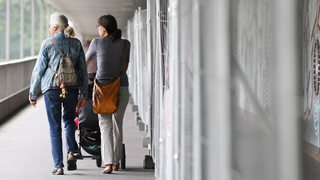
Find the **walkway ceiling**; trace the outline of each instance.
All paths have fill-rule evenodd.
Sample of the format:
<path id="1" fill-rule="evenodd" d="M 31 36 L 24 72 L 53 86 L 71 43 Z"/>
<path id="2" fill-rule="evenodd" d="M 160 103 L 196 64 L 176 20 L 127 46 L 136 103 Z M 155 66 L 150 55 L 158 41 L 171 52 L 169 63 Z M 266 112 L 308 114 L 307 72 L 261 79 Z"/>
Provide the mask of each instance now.
<path id="1" fill-rule="evenodd" d="M 110 14 L 114 16 L 117 20 L 118 24 L 118 28 L 120 28 L 124 32 L 127 24 L 127 20 L 132 18 L 136 10 L 140 7 L 145 10 L 146 6 L 146 0 L 43 0 L 46 2 L 58 11 L 63 13 L 73 22 L 75 27 L 79 33 L 88 38 L 92 37 L 96 37 L 98 35 L 96 27 L 97 20 L 101 15 Z"/>

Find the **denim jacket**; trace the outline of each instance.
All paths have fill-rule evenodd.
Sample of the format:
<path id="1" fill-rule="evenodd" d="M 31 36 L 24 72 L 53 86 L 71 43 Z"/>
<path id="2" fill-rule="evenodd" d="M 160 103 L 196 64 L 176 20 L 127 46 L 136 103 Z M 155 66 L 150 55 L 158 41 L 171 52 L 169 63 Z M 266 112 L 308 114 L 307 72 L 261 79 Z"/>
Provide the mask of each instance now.
<path id="1" fill-rule="evenodd" d="M 44 93 L 50 89 L 59 89 L 60 87 L 55 85 L 53 81 L 54 80 L 55 70 L 57 70 L 61 56 L 61 55 L 54 45 L 51 38 L 48 38 L 43 41 L 40 49 L 39 54 L 32 73 L 29 94 L 30 99 L 35 99 L 40 92 Z M 79 99 L 86 97 L 88 85 L 86 65 L 85 62 L 85 57 L 81 42 L 75 38 L 66 38 L 62 32 L 58 32 L 52 37 L 65 55 L 69 52 L 69 44 L 70 46 L 70 50 L 71 58 L 74 62 L 77 69 L 78 75 Z"/>

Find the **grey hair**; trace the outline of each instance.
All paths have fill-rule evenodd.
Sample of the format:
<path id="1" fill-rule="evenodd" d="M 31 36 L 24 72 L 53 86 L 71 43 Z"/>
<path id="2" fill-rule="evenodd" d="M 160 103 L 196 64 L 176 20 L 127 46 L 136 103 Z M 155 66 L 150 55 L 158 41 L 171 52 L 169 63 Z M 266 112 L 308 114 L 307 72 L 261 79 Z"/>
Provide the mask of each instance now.
<path id="1" fill-rule="evenodd" d="M 65 30 L 68 25 L 68 19 L 64 15 L 57 12 L 56 12 L 52 14 L 51 13 L 50 20 L 50 25 L 56 25 L 58 26 L 58 30 L 62 32 L 63 31 Z"/>

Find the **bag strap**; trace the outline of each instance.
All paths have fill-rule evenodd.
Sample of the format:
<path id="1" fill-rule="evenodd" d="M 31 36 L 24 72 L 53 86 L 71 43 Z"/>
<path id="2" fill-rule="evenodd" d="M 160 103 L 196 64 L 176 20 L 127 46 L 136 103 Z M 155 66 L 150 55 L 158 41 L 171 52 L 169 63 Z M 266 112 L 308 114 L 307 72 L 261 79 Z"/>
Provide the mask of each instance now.
<path id="1" fill-rule="evenodd" d="M 120 72 L 123 71 L 125 71 L 124 67 L 125 63 L 125 53 L 127 48 L 125 40 L 123 40 L 123 48 L 121 62 L 120 68 Z"/>
<path id="2" fill-rule="evenodd" d="M 63 52 L 61 50 L 58 46 L 55 40 L 52 38 L 52 41 L 54 45 L 61 55 L 64 56 Z"/>

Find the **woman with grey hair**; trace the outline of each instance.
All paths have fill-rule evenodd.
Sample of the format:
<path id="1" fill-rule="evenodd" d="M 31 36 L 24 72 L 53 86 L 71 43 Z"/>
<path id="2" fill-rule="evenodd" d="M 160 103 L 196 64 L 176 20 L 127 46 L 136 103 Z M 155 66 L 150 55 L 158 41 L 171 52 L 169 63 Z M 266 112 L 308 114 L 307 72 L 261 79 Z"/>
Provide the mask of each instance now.
<path id="1" fill-rule="evenodd" d="M 45 103 L 50 132 L 52 154 L 54 165 L 54 169 L 52 173 L 55 175 L 60 175 L 64 174 L 63 168 L 62 131 L 61 119 L 63 120 L 68 155 L 67 160 L 67 170 L 77 170 L 76 159 L 76 154 L 79 150 L 75 137 L 75 124 L 74 120 L 76 116 L 76 107 L 80 108 L 84 105 L 87 92 L 87 74 L 85 61 L 85 57 L 81 42 L 75 38 L 66 37 L 65 31 L 68 26 L 68 19 L 63 15 L 59 13 L 53 13 L 50 17 L 50 22 L 49 29 L 51 38 L 45 39 L 42 43 L 37 60 L 32 73 L 30 85 L 29 100 L 31 105 L 36 106 L 37 102 L 37 97 L 41 91 L 44 96 Z M 61 57 L 61 52 L 70 56 L 77 72 L 77 80 L 78 84 L 73 86 L 66 86 L 62 88 L 54 83 L 54 79 Z M 65 96 L 61 96 L 62 93 L 66 93 Z"/>

